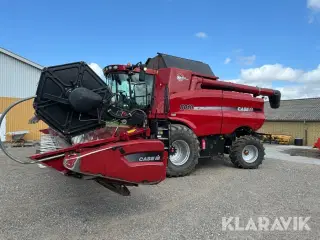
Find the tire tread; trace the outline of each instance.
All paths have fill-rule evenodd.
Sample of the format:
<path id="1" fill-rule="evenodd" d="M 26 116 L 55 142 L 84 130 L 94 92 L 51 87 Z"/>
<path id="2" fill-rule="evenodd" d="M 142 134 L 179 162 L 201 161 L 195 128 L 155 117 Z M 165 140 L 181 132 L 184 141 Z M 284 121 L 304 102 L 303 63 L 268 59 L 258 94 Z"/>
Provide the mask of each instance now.
<path id="1" fill-rule="evenodd" d="M 171 124 L 171 131 L 170 135 L 175 134 L 175 132 L 185 132 L 193 138 L 197 149 L 194 154 L 192 161 L 192 165 L 191 163 L 187 168 L 180 171 L 173 171 L 172 169 L 168 168 L 167 169 L 167 177 L 180 177 L 188 175 L 193 171 L 198 163 L 198 160 L 200 156 L 200 145 L 199 141 L 197 137 L 191 129 L 181 124 Z"/>
<path id="2" fill-rule="evenodd" d="M 255 169 L 259 167 L 264 159 L 265 153 L 265 148 L 257 138 L 249 135 L 245 135 L 238 138 L 232 145 L 230 151 L 229 157 L 231 161 L 235 166 L 239 168 L 250 169 Z M 248 142 L 253 143 L 257 146 L 259 146 L 258 150 L 261 149 L 259 156 L 255 163 L 256 164 L 247 164 L 243 161 L 241 161 L 242 159 L 242 150 L 245 145 L 247 145 Z"/>

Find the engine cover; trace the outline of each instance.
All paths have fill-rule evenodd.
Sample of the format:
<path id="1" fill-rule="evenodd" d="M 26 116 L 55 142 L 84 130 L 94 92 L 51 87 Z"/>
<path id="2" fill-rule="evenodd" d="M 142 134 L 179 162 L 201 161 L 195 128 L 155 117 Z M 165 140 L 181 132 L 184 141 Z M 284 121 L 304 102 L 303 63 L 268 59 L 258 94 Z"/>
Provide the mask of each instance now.
<path id="1" fill-rule="evenodd" d="M 90 131 L 103 125 L 103 122 L 98 121 L 99 117 L 106 121 L 107 115 L 101 116 L 103 107 L 108 104 L 107 100 L 111 97 L 112 94 L 106 83 L 84 62 L 71 63 L 44 68 L 41 74 L 36 93 L 37 96 L 34 101 L 35 114 L 50 127 L 63 134 L 72 137 Z"/>

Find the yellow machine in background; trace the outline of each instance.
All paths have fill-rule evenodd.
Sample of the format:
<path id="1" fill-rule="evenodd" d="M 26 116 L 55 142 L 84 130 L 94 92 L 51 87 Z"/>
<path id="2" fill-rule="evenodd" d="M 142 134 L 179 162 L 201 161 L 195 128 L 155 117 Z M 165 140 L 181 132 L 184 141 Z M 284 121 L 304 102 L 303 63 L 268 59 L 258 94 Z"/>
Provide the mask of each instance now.
<path id="1" fill-rule="evenodd" d="M 273 140 L 278 143 L 280 144 L 289 145 L 292 141 L 292 136 L 286 135 L 272 135 L 272 140 Z"/>
<path id="2" fill-rule="evenodd" d="M 275 143 L 278 144 L 287 145 L 292 144 L 293 140 L 292 136 L 288 135 L 274 134 L 263 134 L 262 136 L 262 140 L 265 142 Z"/>

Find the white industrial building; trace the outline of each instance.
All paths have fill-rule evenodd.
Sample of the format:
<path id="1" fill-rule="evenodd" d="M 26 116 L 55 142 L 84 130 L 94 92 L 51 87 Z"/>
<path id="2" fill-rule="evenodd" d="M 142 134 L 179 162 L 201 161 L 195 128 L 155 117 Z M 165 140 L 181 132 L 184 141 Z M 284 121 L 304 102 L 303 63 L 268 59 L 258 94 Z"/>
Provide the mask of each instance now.
<path id="1" fill-rule="evenodd" d="M 0 90 L 0 114 L 11 104 L 19 99 L 31 96 L 35 94 L 40 75 L 43 68 L 42 66 L 3 48 L 0 47 L 0 81 L 1 85 Z M 37 139 L 39 136 L 37 127 L 28 125 L 28 120 L 33 114 L 32 102 L 28 102 L 22 106 L 18 106 L 10 112 L 1 126 L 1 140 L 7 140 L 7 133 L 11 132 L 29 130 L 29 132 L 26 136 L 26 139 Z"/>

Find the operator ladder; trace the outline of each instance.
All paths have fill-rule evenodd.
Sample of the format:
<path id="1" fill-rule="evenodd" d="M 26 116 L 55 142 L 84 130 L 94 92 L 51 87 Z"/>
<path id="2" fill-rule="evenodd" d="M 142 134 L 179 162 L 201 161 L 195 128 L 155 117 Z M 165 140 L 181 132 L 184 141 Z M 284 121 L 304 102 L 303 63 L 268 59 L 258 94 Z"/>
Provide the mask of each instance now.
<path id="1" fill-rule="evenodd" d="M 160 121 L 158 124 L 158 129 L 157 138 L 163 142 L 165 146 L 166 151 L 167 150 L 169 149 L 169 145 L 170 141 L 169 140 L 170 135 L 169 128 L 170 125 L 169 124 L 167 121 Z"/>

